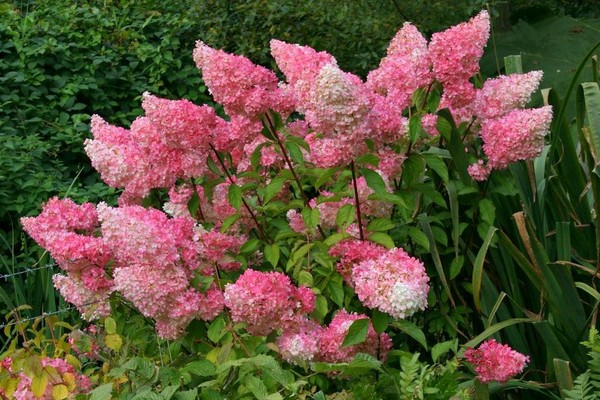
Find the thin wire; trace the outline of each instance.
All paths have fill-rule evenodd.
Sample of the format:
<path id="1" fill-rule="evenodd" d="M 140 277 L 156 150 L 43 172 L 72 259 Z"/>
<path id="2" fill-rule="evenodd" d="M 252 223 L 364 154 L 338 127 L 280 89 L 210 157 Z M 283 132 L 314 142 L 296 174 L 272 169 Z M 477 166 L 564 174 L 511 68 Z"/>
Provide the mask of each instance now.
<path id="1" fill-rule="evenodd" d="M 4 328 L 35 320 L 39 318 L 44 318 L 50 316 L 60 314 L 69 311 L 77 309 L 77 307 L 73 306 L 69 306 L 69 307 L 49 312 L 43 312 L 42 314 L 32 317 L 30 317 L 4 324 L 0 324 L 0 329 L 4 329 Z M 84 307 L 100 303 L 105 300 L 99 300 L 92 302 L 83 304 L 79 307 Z"/>
<path id="2" fill-rule="evenodd" d="M 16 276 L 33 272 L 44 269 L 49 269 L 53 268 L 58 265 L 54 264 L 47 264 L 47 265 L 34 268 L 25 268 L 24 270 L 10 274 L 0 275 L 0 280 L 3 279 L 6 281 L 9 278 Z"/>

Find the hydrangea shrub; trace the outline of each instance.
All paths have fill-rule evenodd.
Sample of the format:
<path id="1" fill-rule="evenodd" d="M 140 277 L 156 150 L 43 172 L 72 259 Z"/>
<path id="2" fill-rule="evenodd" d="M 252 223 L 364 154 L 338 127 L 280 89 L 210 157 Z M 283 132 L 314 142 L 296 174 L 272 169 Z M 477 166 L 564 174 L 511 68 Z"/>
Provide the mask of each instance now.
<path id="1" fill-rule="evenodd" d="M 401 194 L 407 158 L 420 153 L 444 181 L 444 159 L 429 150 L 441 150 L 457 139 L 448 132 L 448 126 L 461 127 L 459 147 L 468 163 L 458 163 L 457 175 L 472 177 L 469 186 L 512 163 L 539 155 L 552 118 L 552 107 L 525 109 L 542 76 L 540 71 L 502 76 L 476 85 L 480 59 L 490 31 L 489 15 L 484 11 L 469 21 L 434 35 L 429 42 L 412 24 L 406 23 L 393 39 L 378 68 L 369 73 L 366 81 L 340 69 L 333 55 L 303 46 L 273 39 L 270 51 L 285 80 L 280 82 L 276 74 L 242 56 L 229 54 L 198 41 L 193 57 L 214 100 L 222 105 L 223 110 L 144 94 L 142 105 L 145 112 L 126 129 L 108 124 L 98 115 L 91 121 L 92 138 L 85 142 L 85 150 L 106 184 L 123 190 L 117 207 L 50 199 L 39 216 L 21 220 L 26 231 L 51 253 L 63 272 L 53 280 L 62 294 L 88 321 L 110 315 L 112 298 L 124 301 L 154 322 L 158 335 L 165 340 L 181 338 L 192 321 L 227 321 L 229 331 L 265 337 L 282 359 L 292 364 L 349 362 L 358 352 L 384 359 L 394 344 L 391 336 L 369 318 L 377 313 L 399 321 L 427 310 L 431 285 L 444 285 L 433 266 L 410 254 L 415 249 L 397 240 L 389 231 L 415 218 Z M 495 380 L 504 382 L 522 370 L 524 362 L 517 360 L 518 368 L 506 368 L 504 375 L 491 377 L 477 370 L 484 382 Z M 472 363 L 488 359 L 493 350 L 467 353 Z M 343 343 L 357 325 L 362 327 L 357 343 Z"/>

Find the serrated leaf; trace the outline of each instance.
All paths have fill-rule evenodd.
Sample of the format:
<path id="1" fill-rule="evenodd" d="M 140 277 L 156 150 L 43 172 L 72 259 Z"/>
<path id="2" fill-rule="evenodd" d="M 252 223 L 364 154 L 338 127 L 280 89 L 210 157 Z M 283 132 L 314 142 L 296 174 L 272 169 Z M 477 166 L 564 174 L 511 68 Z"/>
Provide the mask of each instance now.
<path id="1" fill-rule="evenodd" d="M 389 249 L 396 247 L 394 243 L 392 238 L 388 235 L 384 233 L 380 232 L 376 232 L 369 235 L 368 239 L 373 242 L 381 245 Z"/>
<path id="2" fill-rule="evenodd" d="M 254 376 L 248 376 L 246 379 L 245 385 L 252 393 L 258 400 L 266 399 L 268 395 L 268 391 L 266 385 L 262 381 L 262 380 Z"/>
<path id="3" fill-rule="evenodd" d="M 214 364 L 207 360 L 200 360 L 192 362 L 184 367 L 183 370 L 189 372 L 194 375 L 202 377 L 208 377 L 216 375 L 216 368 Z"/>
<path id="4" fill-rule="evenodd" d="M 319 224 L 320 218 L 320 213 L 318 209 L 316 208 L 313 209 L 309 207 L 306 207 L 302 209 L 301 214 L 305 224 L 308 228 L 314 228 Z"/>
<path id="5" fill-rule="evenodd" d="M 367 184 L 375 193 L 380 194 L 388 194 L 387 189 L 384 181 L 382 177 L 377 172 L 366 168 L 360 170 L 361 174 L 365 179 Z"/>
<path id="6" fill-rule="evenodd" d="M 112 398 L 113 384 L 111 383 L 107 383 L 109 384 L 104 384 L 99 386 L 92 391 L 91 393 L 90 400 L 109 400 Z"/>
<path id="7" fill-rule="evenodd" d="M 345 231 L 348 226 L 354 221 L 355 213 L 356 213 L 354 205 L 350 204 L 346 204 L 339 208 L 336 217 L 336 225 L 341 231 Z"/>
<path id="8" fill-rule="evenodd" d="M 104 322 L 104 324 L 107 334 L 115 334 L 116 332 L 116 321 L 111 317 L 107 317 Z"/>
<path id="9" fill-rule="evenodd" d="M 425 335 L 419 327 L 413 323 L 407 320 L 396 320 L 391 325 L 396 328 L 400 330 L 415 340 L 420 344 L 427 350 L 428 347 Z"/>
<path id="10" fill-rule="evenodd" d="M 48 383 L 48 375 L 44 373 L 39 374 L 41 375 L 34 375 L 31 379 L 31 390 L 33 395 L 38 398 L 42 397 L 47 387 Z"/>
<path id="11" fill-rule="evenodd" d="M 242 245 L 240 249 L 240 253 L 252 253 L 257 250 L 260 243 L 259 239 L 253 238 L 252 238 Z"/>
<path id="12" fill-rule="evenodd" d="M 367 229 L 368 231 L 373 232 L 384 232 L 393 229 L 396 225 L 395 223 L 388 219 L 384 218 L 380 218 L 373 220 L 368 224 Z"/>
<path id="13" fill-rule="evenodd" d="M 448 169 L 445 163 L 442 158 L 436 155 L 430 154 L 422 154 L 428 166 L 438 174 L 442 180 L 442 181 L 447 182 L 449 179 Z"/>
<path id="14" fill-rule="evenodd" d="M 241 189 L 237 184 L 233 183 L 229 185 L 228 194 L 228 200 L 231 206 L 235 208 L 239 212 L 242 204 L 242 193 Z"/>
<path id="15" fill-rule="evenodd" d="M 488 224 L 493 226 L 495 219 L 495 215 L 496 209 L 493 202 L 489 199 L 482 199 L 479 203 L 479 210 L 482 220 Z"/>
<path id="16" fill-rule="evenodd" d="M 419 115 L 415 114 L 410 118 L 409 123 L 409 134 L 411 143 L 414 144 L 421 136 L 423 132 L 422 126 L 421 123 L 421 118 Z"/>
<path id="17" fill-rule="evenodd" d="M 411 239 L 422 247 L 427 251 L 429 251 L 430 247 L 430 243 L 428 238 L 426 234 L 420 230 L 414 227 L 410 227 L 409 230 L 409 235 Z"/>
<path id="18" fill-rule="evenodd" d="M 104 343 L 105 343 L 107 347 L 115 351 L 119 351 L 123 344 L 121 336 L 117 334 L 110 334 L 112 335 L 107 335 L 104 339 Z"/>
<path id="19" fill-rule="evenodd" d="M 376 309 L 374 311 L 373 309 L 372 322 L 373 326 L 376 332 L 380 334 L 386 330 L 389 324 L 390 318 L 389 314 L 380 311 Z"/>
<path id="20" fill-rule="evenodd" d="M 310 272 L 305 270 L 301 270 L 298 276 L 298 283 L 301 285 L 308 287 L 312 287 L 313 283 L 313 278 Z"/>
<path id="21" fill-rule="evenodd" d="M 368 319 L 360 319 L 356 320 L 350 325 L 342 343 L 342 347 L 345 347 L 361 343 L 365 341 L 367 336 L 368 330 L 370 324 L 370 320 Z"/>
<path id="22" fill-rule="evenodd" d="M 265 193 L 263 202 L 266 204 L 272 199 L 280 193 L 287 178 L 282 176 L 277 176 L 271 180 L 265 189 Z"/>
<path id="23" fill-rule="evenodd" d="M 57 384 L 59 385 L 54 385 L 52 389 L 52 399 L 55 400 L 61 400 L 66 399 L 69 395 L 68 387 L 63 384 Z"/>
<path id="24" fill-rule="evenodd" d="M 226 332 L 225 329 L 225 322 L 222 317 L 218 317 L 210 323 L 207 333 L 208 339 L 215 343 L 217 343 L 221 339 Z"/>
<path id="25" fill-rule="evenodd" d="M 457 344 L 457 340 L 449 340 L 451 341 L 447 341 L 435 344 L 432 348 L 431 351 L 432 360 L 436 363 L 439 359 L 439 357 L 451 350 L 457 351 L 456 350 Z"/>
<path id="26" fill-rule="evenodd" d="M 229 216 L 224 219 L 221 226 L 220 231 L 221 233 L 225 233 L 229 228 L 239 220 L 241 216 L 238 212 L 234 214 Z"/>
<path id="27" fill-rule="evenodd" d="M 265 245 L 264 250 L 264 256 L 266 261 L 270 263 L 273 267 L 276 267 L 278 263 L 280 255 L 280 251 L 278 243 L 274 243 L 269 245 Z"/>

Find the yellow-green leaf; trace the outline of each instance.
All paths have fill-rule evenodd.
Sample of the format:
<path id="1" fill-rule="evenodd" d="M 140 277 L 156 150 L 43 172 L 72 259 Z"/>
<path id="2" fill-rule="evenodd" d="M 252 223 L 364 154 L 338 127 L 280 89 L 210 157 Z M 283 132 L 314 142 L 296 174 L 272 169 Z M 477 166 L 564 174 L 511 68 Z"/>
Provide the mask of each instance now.
<path id="1" fill-rule="evenodd" d="M 62 384 L 58 384 L 60 385 L 55 385 L 52 389 L 52 399 L 55 400 L 62 400 L 67 398 L 69 394 L 68 388 L 64 385 Z"/>
<path id="2" fill-rule="evenodd" d="M 110 334 L 105 337 L 104 341 L 107 346 L 111 349 L 115 351 L 119 351 L 122 346 L 122 338 L 117 334 Z"/>
<path id="3" fill-rule="evenodd" d="M 34 396 L 38 398 L 42 397 L 47 387 L 48 383 L 48 375 L 44 373 L 43 373 L 39 375 L 34 375 L 31 381 L 31 390 Z"/>

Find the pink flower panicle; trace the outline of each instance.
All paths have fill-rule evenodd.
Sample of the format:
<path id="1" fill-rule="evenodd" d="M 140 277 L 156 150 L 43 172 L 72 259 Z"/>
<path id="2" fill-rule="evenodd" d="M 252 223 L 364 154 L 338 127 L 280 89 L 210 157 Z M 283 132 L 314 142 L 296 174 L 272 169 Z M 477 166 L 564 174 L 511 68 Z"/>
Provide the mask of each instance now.
<path id="1" fill-rule="evenodd" d="M 321 334 L 323 328 L 313 321 L 308 319 L 299 319 L 295 325 L 288 327 L 277 340 L 277 344 L 279 348 L 282 358 L 286 361 L 293 364 L 299 364 L 302 362 L 310 362 L 315 360 L 315 357 L 318 357 L 319 345 Z"/>
<path id="2" fill-rule="evenodd" d="M 479 62 L 483 54 L 483 50 L 489 38 L 490 30 L 490 19 L 487 11 L 483 11 L 469 21 L 452 27 L 444 31 L 433 34 L 429 46 L 429 52 L 433 67 L 434 77 L 444 85 L 444 97 L 449 106 L 457 109 L 466 106 L 474 99 L 475 91 L 472 84 L 467 81 L 479 71 Z"/>
<path id="3" fill-rule="evenodd" d="M 430 71 L 431 63 L 427 46 L 427 41 L 414 25 L 406 22 L 390 43 L 385 57 L 378 68 L 370 72 L 367 79 L 367 85 L 376 93 L 383 95 L 395 108 L 396 114 L 411 104 L 412 96 L 416 89 L 430 85 L 433 77 Z"/>
<path id="4" fill-rule="evenodd" d="M 537 109 L 516 109 L 499 118 L 482 121 L 480 135 L 483 141 L 483 149 L 488 159 L 486 170 L 499 169 L 506 169 L 510 163 L 536 158 L 541 152 L 544 142 L 544 137 L 548 134 L 552 118 L 552 106 L 545 106 Z"/>
<path id="5" fill-rule="evenodd" d="M 267 335 L 274 330 L 285 328 L 289 324 L 293 324 L 297 318 L 302 318 L 313 310 L 315 301 L 315 296 L 311 289 L 293 286 L 288 276 L 278 272 L 264 272 L 248 269 L 232 284 L 226 285 L 224 294 L 226 306 L 230 309 L 232 318 L 235 322 L 244 322 L 248 324 L 247 331 L 256 335 Z"/>
<path id="6" fill-rule="evenodd" d="M 261 66 L 253 64 L 248 58 L 227 53 L 223 51 L 214 49 L 199 41 L 194 52 L 194 59 L 198 68 L 202 70 L 202 77 L 215 101 L 223 104 L 226 111 L 229 115 L 237 114 L 245 116 L 251 119 L 255 119 L 270 109 L 286 114 L 290 112 L 292 108 L 289 100 L 284 93 L 278 86 L 278 79 L 273 72 Z"/>
<path id="7" fill-rule="evenodd" d="M 473 104 L 473 111 L 478 117 L 487 119 L 500 117 L 515 109 L 524 107 L 530 100 L 532 94 L 538 87 L 543 75 L 543 71 L 534 71 L 524 74 L 513 74 L 492 79 L 487 80 L 484 84 L 483 88 L 477 92 L 476 98 Z"/>
<path id="8" fill-rule="evenodd" d="M 481 344 L 478 349 L 469 348 L 465 353 L 465 358 L 475 366 L 475 370 L 478 374 L 477 378 L 484 383 L 489 383 L 495 381 L 501 383 L 505 383 L 513 377 L 522 372 L 527 362 L 529 362 L 529 357 L 514 350 L 507 345 L 497 343 L 495 339 L 490 339 Z"/>
<path id="9" fill-rule="evenodd" d="M 291 44 L 277 40 L 272 40 L 270 44 L 271 53 L 279 68 L 285 76 L 290 90 L 297 101 L 301 104 L 306 102 L 310 93 L 310 89 L 317 75 L 326 64 L 337 64 L 335 58 L 326 52 L 318 52 L 310 47 Z"/>
<path id="10" fill-rule="evenodd" d="M 408 255 L 403 249 L 395 248 L 379 256 L 366 259 L 355 265 L 352 271 L 352 277 L 356 293 L 365 306 L 385 312 L 398 319 L 410 316 L 419 310 L 424 310 L 427 305 L 428 284 L 429 280 L 422 262 Z"/>

